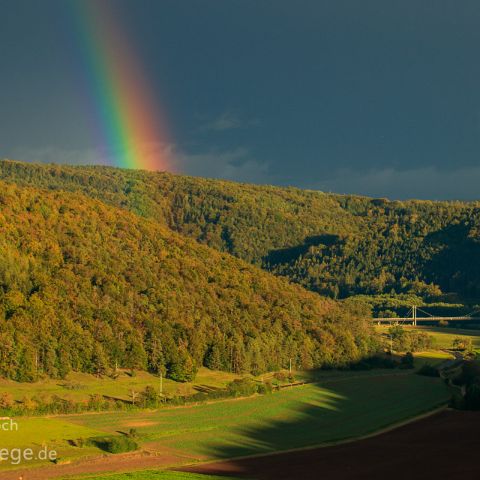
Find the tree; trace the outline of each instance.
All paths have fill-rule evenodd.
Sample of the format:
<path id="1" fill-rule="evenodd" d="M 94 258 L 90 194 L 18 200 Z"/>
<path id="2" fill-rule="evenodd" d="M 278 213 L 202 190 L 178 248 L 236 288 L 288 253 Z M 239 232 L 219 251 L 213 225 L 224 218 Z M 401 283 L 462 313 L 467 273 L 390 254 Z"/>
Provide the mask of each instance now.
<path id="1" fill-rule="evenodd" d="M 407 352 L 401 359 L 401 368 L 403 368 L 410 369 L 414 367 L 414 358 L 412 353 L 411 352 Z"/>
<path id="2" fill-rule="evenodd" d="M 101 345 L 95 343 L 93 348 L 92 365 L 93 373 L 99 376 L 101 376 L 105 374 L 107 370 L 108 366 L 108 360 L 106 355 Z"/>
<path id="3" fill-rule="evenodd" d="M 468 337 L 457 337 L 453 340 L 452 344 L 452 348 L 455 350 L 460 350 L 467 351 L 469 352 L 473 350 L 473 346 L 472 339 Z"/>
<path id="4" fill-rule="evenodd" d="M 197 368 L 195 362 L 191 357 L 186 350 L 182 349 L 175 355 L 175 358 L 171 361 L 167 367 L 167 373 L 168 377 L 175 381 L 182 382 L 192 382 L 195 378 L 197 372 Z"/>
<path id="5" fill-rule="evenodd" d="M 0 395 L 0 408 L 3 409 L 7 410 L 14 406 L 14 400 L 12 395 L 8 392 L 2 392 Z"/>
<path id="6" fill-rule="evenodd" d="M 154 387 L 152 386 L 147 386 L 144 390 L 139 396 L 140 400 L 139 400 L 143 407 L 145 408 L 150 407 L 150 408 L 154 407 L 158 407 L 158 404 L 159 396 Z"/>
<path id="7" fill-rule="evenodd" d="M 139 369 L 141 370 L 146 369 L 147 357 L 145 350 L 142 343 L 142 340 L 133 336 L 129 340 L 127 344 L 127 349 L 125 353 L 125 366 L 133 371 L 135 369 Z"/>
<path id="8" fill-rule="evenodd" d="M 215 343 L 211 344 L 208 349 L 204 361 L 204 365 L 208 368 L 214 370 L 221 370 L 224 366 L 222 358 L 222 353 L 219 344 L 215 342 Z"/>

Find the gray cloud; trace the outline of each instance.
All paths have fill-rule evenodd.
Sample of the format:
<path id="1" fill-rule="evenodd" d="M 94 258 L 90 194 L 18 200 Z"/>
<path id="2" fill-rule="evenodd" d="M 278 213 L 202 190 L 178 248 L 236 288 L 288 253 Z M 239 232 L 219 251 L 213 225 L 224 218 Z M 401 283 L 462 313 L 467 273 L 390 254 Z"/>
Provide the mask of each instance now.
<path id="1" fill-rule="evenodd" d="M 20 147 L 12 149 L 6 156 L 14 160 L 38 163 L 57 163 L 75 165 L 104 164 L 108 164 L 108 162 L 98 150 L 93 148 L 79 149 L 71 149 L 52 146 L 44 147 Z"/>
<path id="2" fill-rule="evenodd" d="M 238 148 L 230 150 L 219 150 L 213 149 L 209 151 L 192 153 L 183 152 L 179 152 L 172 154 L 178 170 L 190 175 L 232 180 L 240 182 L 265 183 L 270 183 L 272 180 L 268 164 L 254 159 L 250 154 L 249 150 L 244 148 Z"/>
<path id="3" fill-rule="evenodd" d="M 118 165 L 116 159 L 118 156 L 115 151 L 98 148 L 88 148 L 72 149 L 53 146 L 45 147 L 23 147 L 15 148 L 5 154 L 7 157 L 14 160 L 36 163 L 53 163 L 73 165 Z M 154 165 L 157 158 L 168 159 L 174 165 L 173 155 L 174 145 L 157 142 L 151 142 L 140 145 L 138 148 L 145 163 Z"/>
<path id="4" fill-rule="evenodd" d="M 480 167 L 467 167 L 454 170 L 441 169 L 431 166 L 403 170 L 388 168 L 380 170 L 371 170 L 361 173 L 348 169 L 336 171 L 330 177 L 318 182 L 313 182 L 307 187 L 340 193 L 353 193 L 377 197 L 388 197 L 394 199 L 403 199 L 412 198 L 438 200 L 452 199 L 465 200 L 474 200 L 480 198 Z"/>
<path id="5" fill-rule="evenodd" d="M 221 114 L 213 119 L 206 122 L 198 128 L 200 132 L 204 132 L 211 131 L 218 132 L 236 129 L 259 125 L 259 121 L 256 119 L 244 120 L 238 115 L 230 111 L 226 111 Z"/>

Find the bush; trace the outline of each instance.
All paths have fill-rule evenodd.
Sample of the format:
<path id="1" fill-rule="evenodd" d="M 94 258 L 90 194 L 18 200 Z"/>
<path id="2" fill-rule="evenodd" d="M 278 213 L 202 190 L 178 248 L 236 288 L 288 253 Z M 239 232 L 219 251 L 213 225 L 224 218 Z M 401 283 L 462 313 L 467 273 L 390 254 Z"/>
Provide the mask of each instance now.
<path id="1" fill-rule="evenodd" d="M 452 347 L 455 350 L 467 351 L 471 351 L 473 348 L 472 338 L 467 338 L 457 337 L 453 340 Z"/>
<path id="2" fill-rule="evenodd" d="M 274 378 L 280 382 L 285 382 L 288 378 L 287 374 L 283 372 L 276 372 L 273 376 Z"/>
<path id="3" fill-rule="evenodd" d="M 412 353 L 411 352 L 407 352 L 401 359 L 400 368 L 405 369 L 409 369 L 414 368 L 414 358 Z"/>
<path id="4" fill-rule="evenodd" d="M 0 396 L 0 408 L 3 409 L 9 409 L 13 407 L 15 402 L 14 401 L 13 396 L 8 392 L 3 392 Z"/>
<path id="5" fill-rule="evenodd" d="M 70 442 L 73 446 L 77 447 L 82 448 L 85 446 L 86 442 L 87 441 L 83 438 L 79 438 L 75 440 L 73 440 Z"/>
<path id="6" fill-rule="evenodd" d="M 372 364 L 367 360 L 362 361 L 352 364 L 351 363 L 350 369 L 355 371 L 370 370 L 373 368 Z"/>
<path id="7" fill-rule="evenodd" d="M 362 361 L 358 362 L 350 365 L 350 369 L 355 370 L 370 370 L 376 368 L 387 369 L 391 369 L 399 367 L 399 363 L 389 357 L 385 357 L 378 355 L 361 360 Z"/>
<path id="8" fill-rule="evenodd" d="M 159 398 L 158 394 L 153 386 L 147 386 L 141 394 L 140 393 L 139 400 L 140 404 L 145 408 L 154 408 L 158 406 Z"/>
<path id="9" fill-rule="evenodd" d="M 194 394 L 188 397 L 187 397 L 189 401 L 196 402 L 203 402 L 208 400 L 210 395 L 205 392 L 198 392 Z"/>
<path id="10" fill-rule="evenodd" d="M 245 396 L 249 396 L 254 394 L 258 392 L 258 385 L 253 381 L 247 378 L 242 379 L 237 379 L 231 382 L 227 386 L 227 390 L 229 394 L 235 397 Z"/>
<path id="11" fill-rule="evenodd" d="M 271 383 L 270 382 L 266 382 L 261 384 L 257 386 L 257 392 L 260 394 L 267 394 L 272 392 L 273 391 L 273 387 Z"/>
<path id="12" fill-rule="evenodd" d="M 100 449 L 113 454 L 123 453 L 133 451 L 138 449 L 138 445 L 133 439 L 128 436 L 111 436 L 113 437 L 91 438 L 88 442 Z"/>

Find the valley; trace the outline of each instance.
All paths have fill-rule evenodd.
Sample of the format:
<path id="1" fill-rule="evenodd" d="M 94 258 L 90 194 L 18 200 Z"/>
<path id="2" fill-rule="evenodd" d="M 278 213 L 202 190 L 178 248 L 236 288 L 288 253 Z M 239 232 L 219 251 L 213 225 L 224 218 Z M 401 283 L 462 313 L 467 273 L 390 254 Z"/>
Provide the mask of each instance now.
<path id="1" fill-rule="evenodd" d="M 453 406 L 459 411 L 476 404 L 476 362 L 480 349 L 480 331 L 444 322 L 439 326 L 397 324 L 396 317 L 406 316 L 412 305 L 438 316 L 461 316 L 478 309 L 477 228 L 479 212 L 477 203 L 400 201 L 258 186 L 157 173 L 97 167 L 48 166 L 1 161 L 0 172 L 0 412 L 19 423 L 19 432 L 2 433 L 2 447 L 34 451 L 34 460 L 0 463 L 0 479 L 23 473 L 27 479 L 65 478 L 197 478 L 197 474 L 237 473 L 235 459 L 315 448 L 356 448 L 368 439 L 420 417 Z M 47 447 L 57 453 L 55 460 L 39 459 L 36 452 Z M 374 325 L 377 317 L 389 317 L 391 325 Z M 210 461 L 227 467 L 210 468 Z"/>
<path id="2" fill-rule="evenodd" d="M 480 480 L 480 194 L 480 100 L 478 55 L 480 2 L 264 0 L 5 0 L 0 9 L 0 480 Z"/>

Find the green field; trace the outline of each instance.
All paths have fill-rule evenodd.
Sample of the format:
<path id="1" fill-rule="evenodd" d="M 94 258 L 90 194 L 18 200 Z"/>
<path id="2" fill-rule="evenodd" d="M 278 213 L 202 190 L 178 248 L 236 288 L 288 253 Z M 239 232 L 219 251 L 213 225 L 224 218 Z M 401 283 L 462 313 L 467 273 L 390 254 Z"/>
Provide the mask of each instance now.
<path id="1" fill-rule="evenodd" d="M 135 428 L 141 448 L 157 455 L 167 452 L 176 456 L 172 465 L 303 447 L 364 435 L 419 414 L 448 401 L 448 395 L 444 384 L 438 379 L 423 377 L 404 371 L 377 370 L 364 372 L 330 372 L 320 383 L 288 388 L 268 395 L 182 407 L 171 407 L 153 411 L 102 413 L 36 418 L 18 418 L 19 432 L 9 442 L 17 447 L 45 445 L 58 451 L 61 463 L 79 457 L 105 453 L 90 447 L 74 447 L 68 441 L 92 436 L 117 435 Z"/>
<path id="2" fill-rule="evenodd" d="M 419 368 L 423 365 L 428 364 L 433 366 L 437 366 L 441 364 L 445 361 L 454 358 L 452 354 L 442 351 L 428 351 L 426 352 L 416 352 L 414 355 L 414 362 L 415 368 Z"/>
<path id="3" fill-rule="evenodd" d="M 473 330 L 452 328 L 436 327 L 409 327 L 412 328 L 416 328 L 425 331 L 434 337 L 435 347 L 440 348 L 452 348 L 452 345 L 455 338 L 471 338 L 473 343 L 474 348 L 480 348 L 480 330 Z"/>
<path id="4" fill-rule="evenodd" d="M 452 345 L 455 338 L 471 338 L 473 343 L 474 348 L 480 348 L 480 330 L 474 330 L 446 327 L 418 326 L 404 325 L 406 326 L 401 327 L 408 331 L 409 330 L 422 331 L 427 333 L 434 338 L 434 348 L 443 349 L 447 349 L 452 348 Z M 385 325 L 375 327 L 379 333 L 387 333 L 390 327 Z"/>

